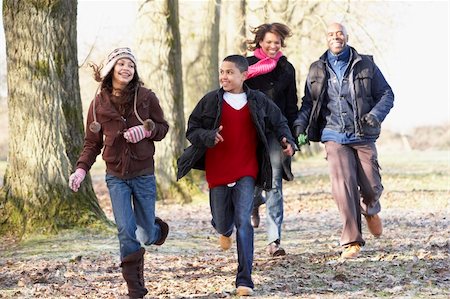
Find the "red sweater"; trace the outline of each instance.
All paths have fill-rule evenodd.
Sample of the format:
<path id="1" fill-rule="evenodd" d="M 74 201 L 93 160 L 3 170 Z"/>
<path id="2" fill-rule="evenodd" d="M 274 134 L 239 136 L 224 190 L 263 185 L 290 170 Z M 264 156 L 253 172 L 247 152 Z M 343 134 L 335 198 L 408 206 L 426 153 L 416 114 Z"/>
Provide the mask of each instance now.
<path id="1" fill-rule="evenodd" d="M 207 150 L 205 163 L 206 179 L 210 188 L 212 188 L 234 182 L 245 176 L 250 176 L 256 179 L 259 168 L 256 153 L 258 140 L 256 130 L 250 114 L 248 104 L 239 110 L 236 110 L 223 100 L 221 122 L 223 128 L 220 133 L 224 140 L 213 147 Z"/>

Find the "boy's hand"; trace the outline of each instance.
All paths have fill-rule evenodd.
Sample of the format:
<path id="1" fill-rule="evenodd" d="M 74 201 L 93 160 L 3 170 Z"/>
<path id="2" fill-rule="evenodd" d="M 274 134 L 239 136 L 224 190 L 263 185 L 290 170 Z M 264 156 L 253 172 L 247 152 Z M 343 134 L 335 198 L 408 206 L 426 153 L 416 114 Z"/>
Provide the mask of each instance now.
<path id="1" fill-rule="evenodd" d="M 218 129 L 215 136 L 215 141 L 214 145 L 216 145 L 220 142 L 223 142 L 224 140 L 220 133 L 219 133 L 223 128 L 222 124 Z"/>
<path id="2" fill-rule="evenodd" d="M 283 137 L 282 141 L 281 139 L 281 144 L 283 149 L 283 153 L 288 156 L 293 156 L 294 152 L 294 150 L 289 142 L 288 143 L 286 137 Z"/>

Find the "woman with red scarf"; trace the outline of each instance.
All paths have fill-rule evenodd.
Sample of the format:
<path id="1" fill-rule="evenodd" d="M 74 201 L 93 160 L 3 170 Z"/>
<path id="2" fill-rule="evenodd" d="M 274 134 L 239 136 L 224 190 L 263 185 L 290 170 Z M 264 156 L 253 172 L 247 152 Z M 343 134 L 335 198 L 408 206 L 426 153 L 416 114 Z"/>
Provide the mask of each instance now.
<path id="1" fill-rule="evenodd" d="M 288 125 L 293 133 L 293 123 L 297 116 L 297 104 L 298 100 L 296 87 L 295 70 L 293 66 L 281 52 L 281 48 L 285 46 L 285 39 L 293 34 L 287 25 L 276 23 L 270 24 L 263 24 L 251 30 L 254 35 L 254 39 L 248 42 L 248 49 L 254 52 L 254 56 L 247 57 L 249 64 L 248 76 L 245 82 L 251 89 L 259 90 L 271 98 L 279 108 L 288 121 Z M 280 143 L 273 134 L 268 138 L 273 176 L 272 189 L 266 192 L 266 197 L 262 197 L 262 189 L 257 188 L 255 192 L 254 207 L 252 214 L 252 226 L 259 227 L 259 205 L 266 203 L 267 234 L 268 238 L 266 251 L 271 256 L 280 256 L 286 254 L 284 249 L 280 247 L 281 239 L 281 229 L 283 218 L 283 204 L 282 179 L 292 180 L 293 176 L 290 169 L 290 157 L 283 155 Z"/>

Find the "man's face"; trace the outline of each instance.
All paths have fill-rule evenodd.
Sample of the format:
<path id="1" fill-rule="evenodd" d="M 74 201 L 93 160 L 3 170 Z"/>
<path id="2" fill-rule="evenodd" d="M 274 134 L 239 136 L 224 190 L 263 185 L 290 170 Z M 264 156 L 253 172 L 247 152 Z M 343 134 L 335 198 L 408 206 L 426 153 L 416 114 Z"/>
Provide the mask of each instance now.
<path id="1" fill-rule="evenodd" d="M 223 61 L 219 70 L 219 81 L 224 90 L 231 93 L 243 93 L 243 83 L 245 80 L 248 72 L 246 71 L 241 73 L 239 69 L 235 66 L 235 63 L 227 61 Z"/>
<path id="2" fill-rule="evenodd" d="M 327 37 L 328 47 L 330 51 L 334 54 L 339 54 L 343 49 L 347 43 L 348 41 L 348 36 L 345 29 L 342 25 L 336 23 L 331 25 L 330 25 L 327 32 Z"/>

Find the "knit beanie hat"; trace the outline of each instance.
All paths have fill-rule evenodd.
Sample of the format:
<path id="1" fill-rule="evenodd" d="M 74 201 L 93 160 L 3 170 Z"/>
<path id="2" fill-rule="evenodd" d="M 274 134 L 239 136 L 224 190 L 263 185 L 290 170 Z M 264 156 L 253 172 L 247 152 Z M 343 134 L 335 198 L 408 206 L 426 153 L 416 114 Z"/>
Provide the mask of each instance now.
<path id="1" fill-rule="evenodd" d="M 108 56 L 106 65 L 102 68 L 101 73 L 101 78 L 104 78 L 111 70 L 119 59 L 126 58 L 130 59 L 135 65 L 136 67 L 136 60 L 133 54 L 132 53 L 130 48 L 126 47 L 121 47 L 123 48 L 118 48 L 112 51 Z"/>

